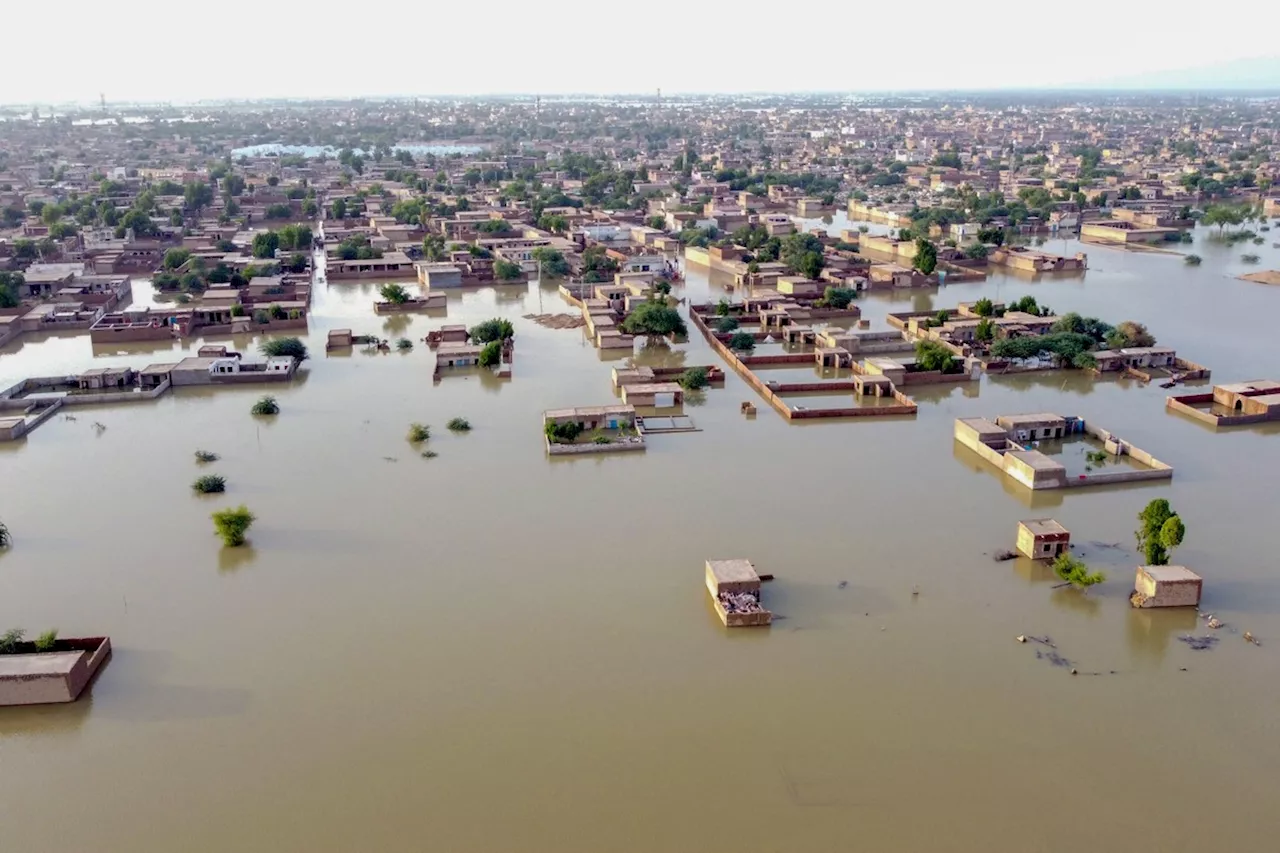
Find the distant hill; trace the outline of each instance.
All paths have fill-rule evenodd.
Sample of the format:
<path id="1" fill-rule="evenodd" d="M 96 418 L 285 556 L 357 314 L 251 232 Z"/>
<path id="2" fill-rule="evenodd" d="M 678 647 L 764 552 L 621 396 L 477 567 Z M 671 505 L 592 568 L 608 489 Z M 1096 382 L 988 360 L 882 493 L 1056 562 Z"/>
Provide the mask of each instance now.
<path id="1" fill-rule="evenodd" d="M 1246 58 L 1207 66 L 1144 73 L 1078 83 L 1069 88 L 1110 89 L 1193 90 L 1280 90 L 1280 56 Z"/>

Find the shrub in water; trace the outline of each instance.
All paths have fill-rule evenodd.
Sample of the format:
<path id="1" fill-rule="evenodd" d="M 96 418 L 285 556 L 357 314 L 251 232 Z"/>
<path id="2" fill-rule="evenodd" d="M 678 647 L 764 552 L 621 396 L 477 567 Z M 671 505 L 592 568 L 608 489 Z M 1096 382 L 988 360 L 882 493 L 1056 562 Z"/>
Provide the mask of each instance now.
<path id="1" fill-rule="evenodd" d="M 412 423 L 409 428 L 407 438 L 410 443 L 420 443 L 426 441 L 430 438 L 430 426 L 418 423 Z"/>
<path id="2" fill-rule="evenodd" d="M 238 507 L 225 509 L 214 512 L 211 516 L 217 533 L 222 539 L 225 546 L 232 547 L 244 545 L 246 533 L 255 520 L 254 516 L 244 504 Z"/>
<path id="3" fill-rule="evenodd" d="M 264 396 L 254 404 L 251 410 L 251 414 L 256 415 L 277 415 L 280 410 L 275 398 L 268 396 Z"/>
<path id="4" fill-rule="evenodd" d="M 205 475 L 195 480 L 192 487 L 197 493 L 205 494 L 214 493 L 221 493 L 225 491 L 225 480 L 222 476 L 216 475 Z"/>
<path id="5" fill-rule="evenodd" d="M 35 649 L 39 652 L 49 652 L 54 650 L 56 645 L 58 632 L 57 629 L 50 629 L 40 635 L 34 642 Z"/>
<path id="6" fill-rule="evenodd" d="M 450 420 L 447 424 L 447 428 L 451 431 L 456 432 L 465 432 L 471 430 L 471 425 L 465 418 L 455 417 Z"/>

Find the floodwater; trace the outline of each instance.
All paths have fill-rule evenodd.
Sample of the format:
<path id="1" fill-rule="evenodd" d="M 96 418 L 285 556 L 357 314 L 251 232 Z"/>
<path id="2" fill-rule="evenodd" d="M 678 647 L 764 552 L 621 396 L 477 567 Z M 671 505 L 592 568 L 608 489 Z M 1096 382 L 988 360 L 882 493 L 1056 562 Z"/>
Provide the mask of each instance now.
<path id="1" fill-rule="evenodd" d="M 623 362 L 596 352 L 578 330 L 544 330 L 520 315 L 569 311 L 550 284 L 452 294 L 445 316 L 374 317 L 371 283 L 319 287 L 302 379 L 274 392 L 283 412 L 264 421 L 247 413 L 262 388 L 184 389 L 150 404 L 78 411 L 0 448 L 0 513 L 16 542 L 0 559 L 0 626 L 111 636 L 116 653 L 84 699 L 68 706 L 0 710 L 0 849 L 64 853 L 440 851 L 479 853 L 945 851 L 949 852 L 1271 850 L 1279 825 L 1280 582 L 1274 552 L 1280 425 L 1217 431 L 1164 410 L 1164 389 L 1058 372 L 912 390 L 918 417 L 787 424 L 734 374 L 687 409 L 702 432 L 650 437 L 646 453 L 550 460 L 543 454 L 541 410 L 612 402 L 609 369 Z M 888 310 L 933 310 L 982 296 L 1010 300 L 1029 293 L 1058 310 L 1146 322 L 1157 336 L 1225 381 L 1280 377 L 1273 330 L 1280 290 L 1233 279 L 1245 250 L 1280 268 L 1280 251 L 1211 245 L 1198 233 L 1199 269 L 1177 257 L 1086 246 L 1092 268 L 1082 277 L 1028 281 L 998 274 L 986 282 L 862 300 L 876 330 Z M 1048 410 L 1094 420 L 1176 467 L 1173 482 L 1028 495 L 952 440 L 953 418 Z M 1195 652 L 1178 637 L 1209 632 L 1193 613 L 1130 610 L 1135 515 L 1153 497 L 1169 497 L 1189 530 L 1175 558 L 1205 576 L 1204 606 L 1225 622 L 1216 649 Z M 325 332 L 332 327 L 417 340 L 444 322 L 472 323 L 500 313 L 518 329 L 514 379 L 449 376 L 433 387 L 429 351 L 324 354 Z M 0 388 L 24 376 L 173 359 L 175 347 L 138 345 L 119 355 L 93 348 L 85 335 L 23 340 L 0 353 Z M 769 630 L 725 631 L 713 614 L 703 584 L 703 560 L 745 556 L 776 577 L 763 596 L 779 618 Z M 1043 566 L 989 556 L 1013 545 L 1017 520 L 1042 515 L 1064 522 L 1084 559 L 1111 576 L 1087 595 L 1055 586 Z M 259 516 L 246 549 L 222 549 L 212 534 L 209 511 L 243 501 Z M 195 449 L 218 451 L 226 495 L 194 497 Z M 686 346 L 646 348 L 643 363 L 693 365 L 717 360 L 696 335 Z M 692 271 L 685 294 L 718 299 L 722 277 Z M 427 460 L 403 438 L 410 421 L 433 425 Z M 443 424 L 454 415 L 470 419 L 471 433 L 451 436 Z M 1057 649 L 1013 640 L 1021 634 L 1051 637 Z"/>

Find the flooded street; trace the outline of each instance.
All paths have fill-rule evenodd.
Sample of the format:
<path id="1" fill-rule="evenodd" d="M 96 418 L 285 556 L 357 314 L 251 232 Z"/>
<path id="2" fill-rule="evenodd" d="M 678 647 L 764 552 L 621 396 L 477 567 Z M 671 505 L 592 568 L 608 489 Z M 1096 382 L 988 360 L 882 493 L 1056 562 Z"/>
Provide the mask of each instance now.
<path id="1" fill-rule="evenodd" d="M 0 556 L 0 627 L 111 637 L 115 655 L 77 704 L 0 709 L 0 850 L 36 853 L 223 853 L 233 851 L 520 853 L 938 851 L 944 852 L 1269 850 L 1279 829 L 1280 580 L 1274 547 L 1280 423 L 1218 431 L 1164 410 L 1165 388 L 1065 371 L 905 389 L 920 404 L 917 417 L 787 424 L 734 373 L 687 410 L 702 432 L 649 437 L 646 453 L 548 459 L 540 427 L 543 409 L 611 403 L 613 356 L 602 356 L 578 329 L 545 329 L 522 315 L 573 312 L 550 282 L 450 293 L 447 313 L 375 317 L 373 282 L 318 286 L 306 340 L 312 356 L 290 386 L 180 388 L 152 403 L 78 410 L 0 448 L 0 513 L 16 543 Z M 984 296 L 1007 302 L 1029 294 L 1058 311 L 1146 323 L 1159 342 L 1212 369 L 1214 382 L 1280 378 L 1274 328 L 1280 289 L 1234 279 L 1241 272 L 1280 268 L 1280 249 L 1216 244 L 1196 229 L 1196 268 L 1176 254 L 1139 253 L 1050 239 L 1046 251 L 1090 256 L 1085 275 L 1031 280 L 995 271 L 986 282 L 862 298 L 873 331 L 890 311 L 943 309 Z M 1028 493 L 951 439 L 954 418 L 1043 411 L 1083 416 L 1173 465 L 1173 482 Z M 1204 576 L 1203 609 L 1225 622 L 1216 649 L 1194 652 L 1179 636 L 1210 633 L 1192 612 L 1131 610 L 1136 514 L 1155 497 L 1167 497 L 1188 527 L 1174 560 Z M 0 350 L 0 388 L 27 377 L 176 360 L 205 341 L 97 347 L 82 335 L 28 336 Z M 451 373 L 433 387 L 427 331 L 500 315 L 516 324 L 514 379 Z M 736 556 L 778 577 L 763 593 L 777 620 L 769 630 L 725 631 L 703 588 L 703 561 Z M 1012 547 L 1019 519 L 1051 516 L 1069 528 L 1079 556 L 1109 577 L 1087 594 L 1061 588 L 1045 566 L 990 557 Z M 244 502 L 259 516 L 246 549 L 222 549 L 208 514 Z M 416 341 L 413 351 L 324 353 L 331 328 Z M 642 364 L 722 364 L 696 332 L 685 346 L 641 351 Z M 718 300 L 726 276 L 694 267 L 676 296 Z M 1018 634 L 1049 636 L 1080 676 L 1054 663 Z M 190 481 L 208 471 L 227 477 L 226 495 L 193 496 Z M 433 425 L 429 460 L 404 439 L 413 421 Z M 266 421 L 248 413 L 263 392 L 278 397 L 282 414 Z M 194 450 L 217 451 L 222 461 L 198 469 Z M 454 436 L 443 425 L 464 416 L 474 429 Z M 256 354 L 256 338 L 235 338 L 233 349 Z"/>

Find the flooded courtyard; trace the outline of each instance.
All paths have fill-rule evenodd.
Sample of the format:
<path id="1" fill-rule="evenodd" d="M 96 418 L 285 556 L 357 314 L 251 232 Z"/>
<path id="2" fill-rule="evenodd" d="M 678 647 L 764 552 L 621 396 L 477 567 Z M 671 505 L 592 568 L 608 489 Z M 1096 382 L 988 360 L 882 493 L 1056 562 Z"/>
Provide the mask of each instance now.
<path id="1" fill-rule="evenodd" d="M 0 448 L 0 513 L 15 541 L 0 557 L 0 627 L 111 637 L 115 657 L 74 705 L 0 709 L 0 850 L 113 853 L 358 850 L 541 853 L 624 851 L 1089 851 L 1269 849 L 1280 829 L 1275 710 L 1280 699 L 1280 579 L 1271 535 L 1280 469 L 1280 423 L 1218 430 L 1164 410 L 1165 388 L 1053 371 L 906 389 L 920 407 L 916 417 L 787 423 L 734 373 L 684 405 L 700 432 L 649 436 L 645 453 L 548 459 L 543 448 L 542 410 L 615 403 L 609 372 L 626 358 L 597 352 L 580 329 L 548 329 L 524 316 L 573 312 L 550 282 L 450 293 L 446 313 L 375 317 L 376 283 L 318 285 L 306 341 L 312 355 L 294 382 L 271 387 L 282 413 L 269 421 L 248 415 L 262 387 L 179 388 L 152 403 L 78 410 Z M 1213 383 L 1280 377 L 1271 317 L 1280 289 L 1234 278 L 1252 268 L 1197 228 L 1198 268 L 1179 256 L 1049 240 L 1048 252 L 1090 255 L 1087 274 L 1031 280 L 994 271 L 986 282 L 863 297 L 858 304 L 878 332 L 887 313 L 1033 295 L 1056 311 L 1141 322 L 1179 354 L 1213 369 Z M 1044 410 L 1094 421 L 1174 466 L 1173 482 L 1025 492 L 952 440 L 953 419 Z M 1188 526 L 1174 559 L 1204 576 L 1203 609 L 1225 622 L 1216 648 L 1197 652 L 1179 638 L 1210 633 L 1193 612 L 1131 610 L 1136 514 L 1152 498 L 1167 497 Z M 206 341 L 95 347 L 85 334 L 26 337 L 0 350 L 0 388 L 27 377 L 175 360 Z M 496 316 L 516 324 L 514 378 L 448 371 L 434 386 L 427 331 Z M 738 557 L 778 577 L 765 591 L 776 622 L 766 631 L 725 631 L 701 583 L 705 559 Z M 1109 577 L 1087 594 L 1064 588 L 1043 564 L 991 559 L 1013 545 L 1018 520 L 1044 516 L 1064 523 L 1080 557 Z M 247 548 L 223 549 L 211 531 L 210 511 L 243 502 L 259 516 Z M 634 360 L 653 366 L 723 364 L 695 330 L 686 345 L 645 347 Z M 324 351 L 332 328 L 417 341 L 411 352 Z M 721 298 L 727 277 L 693 266 L 676 294 L 697 303 Z M 208 471 L 227 477 L 226 495 L 193 496 L 190 481 Z M 430 460 L 404 440 L 410 422 L 431 424 Z M 803 366 L 766 373 L 805 383 L 844 375 Z M 1280 269 L 1280 250 L 1264 247 L 1260 269 Z M 203 447 L 222 459 L 199 469 L 191 454 Z M 1052 638 L 1053 648 L 1016 643 L 1018 634 Z M 466 435 L 444 429 L 453 416 L 471 421 Z M 817 391 L 788 403 L 832 405 Z M 256 353 L 258 340 L 244 337 L 232 348 Z"/>

